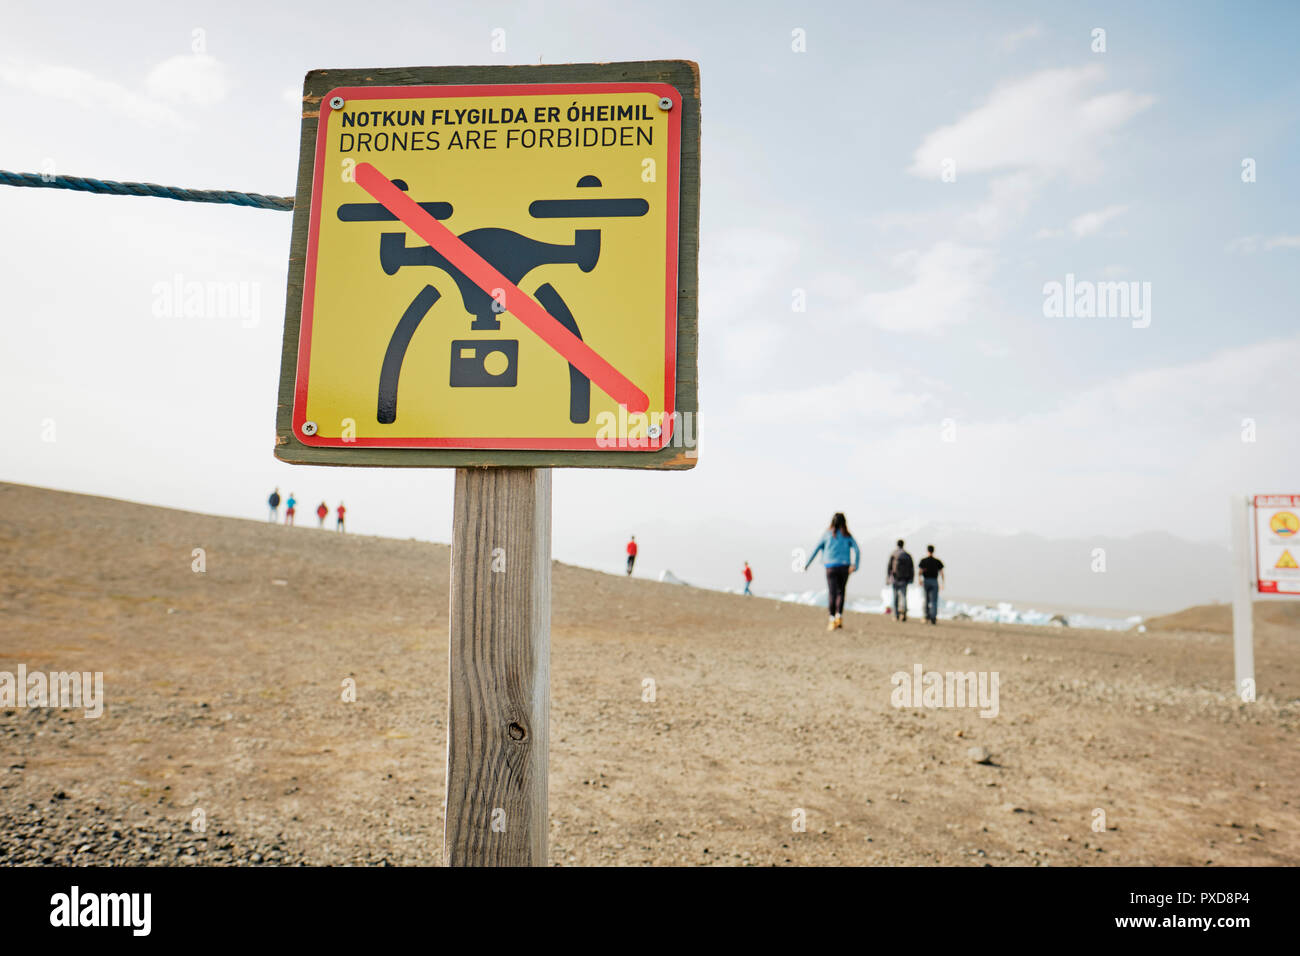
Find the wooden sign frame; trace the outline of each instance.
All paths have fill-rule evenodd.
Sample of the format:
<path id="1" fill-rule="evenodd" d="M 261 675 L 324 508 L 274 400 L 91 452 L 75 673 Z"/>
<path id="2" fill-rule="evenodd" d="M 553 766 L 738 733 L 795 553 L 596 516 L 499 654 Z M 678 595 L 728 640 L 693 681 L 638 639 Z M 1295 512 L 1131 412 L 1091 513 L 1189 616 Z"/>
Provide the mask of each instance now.
<path id="1" fill-rule="evenodd" d="M 311 71 L 305 77 L 299 167 L 292 228 L 276 424 L 275 457 L 294 464 L 396 467 L 600 467 L 677 470 L 693 468 L 698 451 L 698 257 L 700 98 L 698 65 L 679 60 L 626 63 L 520 66 L 470 66 Z M 682 102 L 679 217 L 675 410 L 690 422 L 687 428 L 677 424 L 684 438 L 656 451 L 618 450 L 571 451 L 480 449 L 343 447 L 307 446 L 294 435 L 292 418 L 297 369 L 317 132 L 322 96 L 338 87 L 564 83 L 633 83 L 668 83 L 680 93 Z"/>

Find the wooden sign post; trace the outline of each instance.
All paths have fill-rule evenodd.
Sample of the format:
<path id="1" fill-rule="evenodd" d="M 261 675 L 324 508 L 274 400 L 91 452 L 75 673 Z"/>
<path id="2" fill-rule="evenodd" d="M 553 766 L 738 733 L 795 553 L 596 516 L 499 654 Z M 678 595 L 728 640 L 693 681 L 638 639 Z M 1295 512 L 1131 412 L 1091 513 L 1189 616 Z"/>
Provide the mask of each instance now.
<path id="1" fill-rule="evenodd" d="M 545 865 L 547 861 L 547 808 L 551 578 L 551 469 L 494 468 L 456 470 L 452 539 L 446 818 L 443 855 L 448 865 Z"/>
<path id="2" fill-rule="evenodd" d="M 290 256 L 275 455 L 292 464 L 456 468 L 451 571 L 445 861 L 450 865 L 546 865 L 552 467 L 689 469 L 697 455 L 697 272 L 700 108 L 698 67 L 684 60 L 638 63 L 312 71 L 304 82 L 301 152 Z"/>

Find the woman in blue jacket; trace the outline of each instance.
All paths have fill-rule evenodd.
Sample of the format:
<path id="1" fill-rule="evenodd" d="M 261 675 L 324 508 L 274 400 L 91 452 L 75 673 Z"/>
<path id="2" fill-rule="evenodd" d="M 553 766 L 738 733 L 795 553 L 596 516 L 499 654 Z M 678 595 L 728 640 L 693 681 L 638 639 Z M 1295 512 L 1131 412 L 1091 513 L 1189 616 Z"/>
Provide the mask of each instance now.
<path id="1" fill-rule="evenodd" d="M 810 556 L 804 570 L 810 567 L 819 552 L 824 552 L 823 562 L 825 567 L 828 587 L 828 608 L 829 618 L 827 630 L 842 628 L 842 617 L 847 581 L 850 573 L 857 570 L 860 562 L 860 549 L 850 533 L 844 513 L 835 513 L 828 528 L 824 533 Z"/>

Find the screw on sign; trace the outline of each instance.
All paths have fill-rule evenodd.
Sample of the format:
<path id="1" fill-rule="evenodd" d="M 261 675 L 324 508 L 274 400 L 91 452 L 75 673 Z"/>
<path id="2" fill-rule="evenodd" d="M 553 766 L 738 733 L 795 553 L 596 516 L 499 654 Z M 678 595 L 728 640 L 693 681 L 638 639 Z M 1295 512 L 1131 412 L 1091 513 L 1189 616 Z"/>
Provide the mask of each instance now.
<path id="1" fill-rule="evenodd" d="M 675 424 L 696 413 L 699 108 L 698 67 L 684 60 L 637 63 L 312 71 L 305 79 L 302 148 L 294 216 L 275 454 L 291 464 L 457 468 L 453 511 L 445 860 L 449 865 L 544 865 L 547 860 L 551 467 L 686 469 L 698 460 Z"/>

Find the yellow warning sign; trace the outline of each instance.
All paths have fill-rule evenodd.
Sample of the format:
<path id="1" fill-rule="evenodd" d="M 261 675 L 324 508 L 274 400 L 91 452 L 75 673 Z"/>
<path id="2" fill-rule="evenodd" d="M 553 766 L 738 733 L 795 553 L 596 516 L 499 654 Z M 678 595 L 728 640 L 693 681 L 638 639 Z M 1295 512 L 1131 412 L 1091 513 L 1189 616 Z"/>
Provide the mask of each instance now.
<path id="1" fill-rule="evenodd" d="M 681 95 L 670 85 L 653 83 L 339 88 L 321 99 L 293 413 L 295 436 L 315 446 L 656 450 L 671 438 L 675 388 Z M 644 441 L 630 445 L 616 430 L 639 419 Z"/>
<path id="2" fill-rule="evenodd" d="M 1274 567 L 1292 569 L 1300 568 L 1300 566 L 1289 550 L 1283 550 L 1279 559 Z"/>

